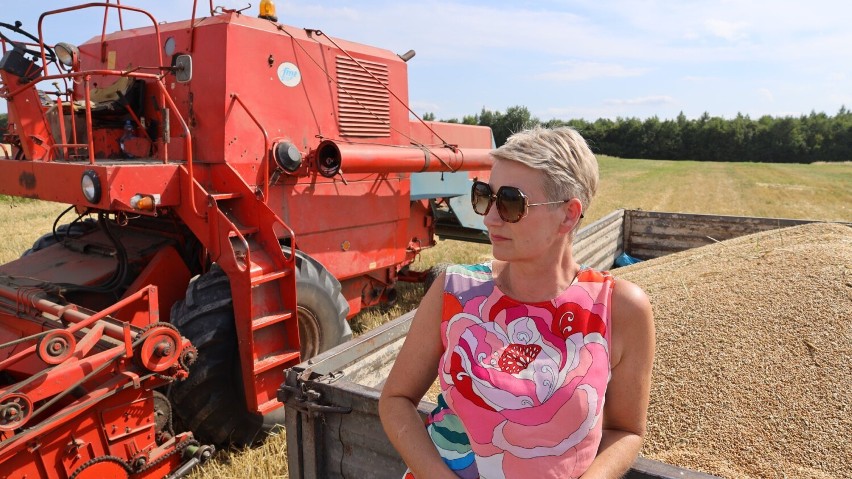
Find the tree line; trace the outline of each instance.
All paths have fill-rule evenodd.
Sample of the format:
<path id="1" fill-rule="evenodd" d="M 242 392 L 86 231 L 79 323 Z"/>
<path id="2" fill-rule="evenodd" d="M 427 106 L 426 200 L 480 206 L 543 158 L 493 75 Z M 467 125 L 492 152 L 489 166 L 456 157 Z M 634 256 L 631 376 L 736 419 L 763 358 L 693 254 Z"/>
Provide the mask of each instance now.
<path id="1" fill-rule="evenodd" d="M 580 119 L 542 121 L 532 116 L 525 106 L 512 106 L 503 113 L 483 108 L 479 115 L 464 116 L 461 120 L 453 118 L 442 121 L 491 127 L 497 147 L 502 145 L 513 132 L 536 125 L 547 127 L 569 126 L 578 130 L 586 139 L 595 153 L 627 158 L 677 160 L 797 163 L 852 161 L 852 113 L 843 106 L 834 116 L 813 112 L 808 115 L 776 117 L 765 115 L 755 120 L 746 115 L 739 114 L 733 119 L 711 116 L 706 112 L 697 119 L 687 119 L 682 112 L 674 120 L 661 120 L 656 116 L 643 120 L 635 118 L 598 119 L 592 122 Z M 435 114 L 427 113 L 423 118 L 434 120 Z"/>
<path id="2" fill-rule="evenodd" d="M 746 115 L 739 114 L 732 119 L 711 116 L 706 112 L 697 119 L 687 119 L 682 112 L 673 120 L 661 120 L 656 116 L 643 120 L 635 118 L 598 119 L 592 122 L 580 119 L 542 121 L 532 115 L 525 106 L 512 106 L 504 113 L 483 108 L 479 114 L 441 120 L 447 122 L 486 126 L 492 129 L 496 145 L 501 146 L 512 133 L 537 125 L 548 127 L 569 126 L 578 130 L 586 139 L 595 153 L 627 158 L 677 160 L 797 163 L 852 161 L 852 112 L 843 105 L 834 116 L 813 112 L 807 115 L 778 117 L 765 115 L 755 120 Z M 6 130 L 7 114 L 0 114 L 0 132 Z M 425 113 L 423 120 L 435 120 L 434 113 Z"/>

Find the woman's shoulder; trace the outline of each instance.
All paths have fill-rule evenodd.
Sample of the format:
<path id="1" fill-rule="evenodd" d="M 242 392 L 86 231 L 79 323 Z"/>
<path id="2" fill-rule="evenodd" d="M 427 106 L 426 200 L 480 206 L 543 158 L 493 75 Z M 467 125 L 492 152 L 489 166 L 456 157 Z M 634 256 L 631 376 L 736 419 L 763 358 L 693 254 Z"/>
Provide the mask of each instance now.
<path id="1" fill-rule="evenodd" d="M 612 298 L 612 318 L 614 327 L 623 330 L 639 333 L 646 330 L 653 330 L 653 314 L 650 299 L 641 287 L 625 279 L 618 278 L 614 283 Z"/>
<path id="2" fill-rule="evenodd" d="M 585 265 L 581 265 L 577 275 L 578 282 L 589 282 L 608 283 L 612 284 L 615 280 L 615 278 L 610 271 L 604 270 L 599 270 Z"/>
<path id="3" fill-rule="evenodd" d="M 455 264 L 447 265 L 444 271 L 446 275 L 455 275 L 467 277 L 486 279 L 490 279 L 493 274 L 492 265 L 490 261 L 474 264 Z"/>

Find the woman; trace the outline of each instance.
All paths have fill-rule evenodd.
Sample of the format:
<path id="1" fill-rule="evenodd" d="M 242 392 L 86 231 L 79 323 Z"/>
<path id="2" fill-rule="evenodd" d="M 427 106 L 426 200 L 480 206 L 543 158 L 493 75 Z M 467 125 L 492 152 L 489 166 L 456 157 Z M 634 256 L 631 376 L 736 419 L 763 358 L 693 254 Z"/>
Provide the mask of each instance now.
<path id="1" fill-rule="evenodd" d="M 533 129 L 517 133 L 492 153 L 494 160 L 489 183 L 474 182 L 471 195 L 475 212 L 484 215 L 495 260 L 474 266 L 451 266 L 437 279 L 421 301 L 406 340 L 383 390 L 379 408 L 385 432 L 409 467 L 406 478 L 618 478 L 629 468 L 640 450 L 644 435 L 654 348 L 654 326 L 649 299 L 637 285 L 576 264 L 572 251 L 573 235 L 597 188 L 598 164 L 583 138 L 571 128 Z M 424 428 L 415 407 L 438 375 L 442 393 Z"/>

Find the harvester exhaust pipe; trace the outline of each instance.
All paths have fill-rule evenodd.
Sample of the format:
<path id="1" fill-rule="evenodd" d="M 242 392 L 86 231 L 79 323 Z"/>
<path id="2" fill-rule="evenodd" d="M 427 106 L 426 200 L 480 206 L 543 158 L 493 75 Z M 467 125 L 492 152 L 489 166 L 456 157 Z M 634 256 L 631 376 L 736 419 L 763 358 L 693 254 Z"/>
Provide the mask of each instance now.
<path id="1" fill-rule="evenodd" d="M 317 150 L 317 171 L 323 176 L 327 178 L 331 178 L 337 175 L 340 171 L 342 159 L 340 150 L 336 144 L 332 141 L 322 141 Z"/>
<path id="2" fill-rule="evenodd" d="M 463 150 L 449 146 L 437 147 L 415 146 L 395 146 L 368 144 L 338 143 L 332 140 L 323 140 L 316 149 L 316 170 L 323 176 L 331 178 L 335 176 L 341 171 L 345 173 L 410 173 L 485 170 L 490 169 L 493 160 L 490 155 L 491 150 L 472 148 Z"/>

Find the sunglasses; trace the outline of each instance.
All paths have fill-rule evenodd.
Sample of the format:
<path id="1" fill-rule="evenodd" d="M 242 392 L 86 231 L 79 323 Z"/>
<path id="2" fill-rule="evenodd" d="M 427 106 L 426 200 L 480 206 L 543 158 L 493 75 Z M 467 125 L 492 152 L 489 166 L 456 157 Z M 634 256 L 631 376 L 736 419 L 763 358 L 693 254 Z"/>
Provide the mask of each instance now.
<path id="1" fill-rule="evenodd" d="M 528 214 L 528 207 L 565 203 L 571 200 L 556 201 L 537 203 L 529 203 L 528 198 L 520 189 L 510 186 L 501 186 L 495 195 L 489 184 L 479 181 L 474 181 L 471 190 L 471 201 L 474 212 L 480 215 L 484 216 L 489 212 L 492 205 L 496 202 L 498 212 L 501 219 L 509 223 L 516 223 Z"/>

